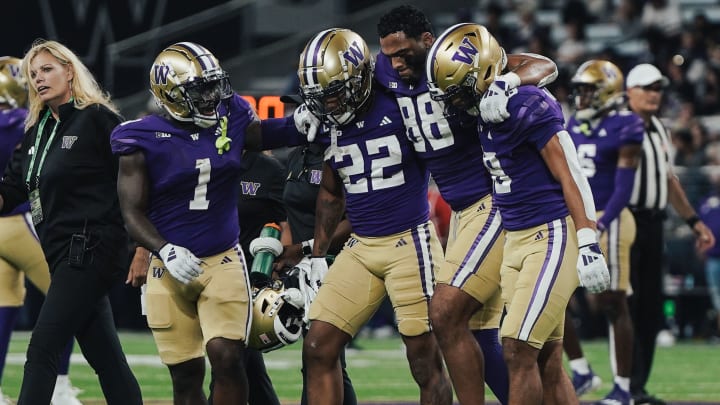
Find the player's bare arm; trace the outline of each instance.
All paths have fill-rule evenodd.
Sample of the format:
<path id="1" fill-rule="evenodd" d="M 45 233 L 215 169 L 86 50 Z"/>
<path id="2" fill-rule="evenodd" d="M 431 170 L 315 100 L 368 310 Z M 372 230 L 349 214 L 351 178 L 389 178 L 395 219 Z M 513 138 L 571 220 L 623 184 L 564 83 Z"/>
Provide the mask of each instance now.
<path id="1" fill-rule="evenodd" d="M 507 55 L 507 64 L 506 69 L 510 72 L 515 73 L 520 79 L 520 84 L 525 85 L 535 85 L 542 87 L 551 83 L 557 78 L 558 74 L 557 65 L 550 59 L 541 55 L 529 53 L 521 53 L 519 54 L 511 54 Z"/>
<path id="2" fill-rule="evenodd" d="M 117 185 L 121 209 L 127 229 L 133 240 L 150 250 L 156 251 L 162 247 L 166 242 L 146 216 L 148 206 L 150 181 L 147 173 L 144 154 L 139 151 L 131 154 L 121 156 L 119 160 L 119 168 Z"/>
<path id="3" fill-rule="evenodd" d="M 324 256 L 329 249 L 330 243 L 345 210 L 345 203 L 344 192 L 342 188 L 342 183 L 337 173 L 324 162 L 323 169 L 322 179 L 316 203 L 316 216 L 313 251 L 313 256 Z"/>

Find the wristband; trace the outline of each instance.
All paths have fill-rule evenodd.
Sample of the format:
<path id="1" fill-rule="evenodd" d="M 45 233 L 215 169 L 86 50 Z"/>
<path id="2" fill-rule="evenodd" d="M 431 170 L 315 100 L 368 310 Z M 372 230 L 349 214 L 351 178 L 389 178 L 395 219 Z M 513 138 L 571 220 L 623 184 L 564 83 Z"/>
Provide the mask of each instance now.
<path id="1" fill-rule="evenodd" d="M 700 221 L 700 218 L 697 216 L 699 215 L 692 215 L 691 217 L 685 220 L 685 221 L 690 228 L 694 230 L 695 224 Z"/>
<path id="2" fill-rule="evenodd" d="M 593 229 L 585 227 L 587 228 L 582 228 L 577 231 L 578 246 L 581 247 L 597 243 L 597 234 Z"/>

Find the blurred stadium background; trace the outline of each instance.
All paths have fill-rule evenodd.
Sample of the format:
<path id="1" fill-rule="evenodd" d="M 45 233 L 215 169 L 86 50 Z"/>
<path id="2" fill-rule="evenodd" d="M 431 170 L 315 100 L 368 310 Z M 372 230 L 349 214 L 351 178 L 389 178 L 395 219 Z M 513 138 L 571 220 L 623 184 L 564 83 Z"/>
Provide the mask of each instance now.
<path id="1" fill-rule="evenodd" d="M 720 0 L 476 0 L 425 0 L 403 1 L 353 0 L 32 0 L 12 3 L 0 28 L 3 44 L 2 54 L 21 57 L 35 38 L 58 39 L 77 52 L 117 102 L 126 118 L 133 118 L 151 109 L 147 73 L 152 60 L 162 48 L 177 41 L 195 41 L 213 51 L 230 74 L 233 87 L 241 94 L 255 98 L 261 116 L 278 116 L 286 113 L 277 96 L 294 91 L 295 66 L 303 44 L 315 31 L 334 26 L 349 27 L 363 36 L 375 51 L 379 50 L 375 25 L 381 14 L 395 6 L 409 2 L 427 12 L 437 33 L 456 22 L 471 21 L 486 24 L 509 52 L 537 52 L 556 60 L 561 74 L 551 89 L 568 112 L 569 78 L 580 63 L 591 58 L 609 58 L 625 72 L 639 62 L 655 63 L 671 80 L 661 115 L 673 132 L 674 161 L 690 201 L 696 205 L 707 195 L 720 189 Z M 707 294 L 702 257 L 695 253 L 689 228 L 670 210 L 667 232 L 666 261 L 664 291 L 669 330 L 679 339 L 718 342 L 717 313 L 713 310 Z M 137 290 L 120 285 L 112 295 L 116 319 L 119 329 L 146 330 L 144 319 L 140 318 Z M 594 314 L 581 295 L 572 304 L 581 338 L 602 338 L 607 331 L 602 316 Z M 30 329 L 42 298 L 30 285 L 28 299 L 19 328 Z"/>

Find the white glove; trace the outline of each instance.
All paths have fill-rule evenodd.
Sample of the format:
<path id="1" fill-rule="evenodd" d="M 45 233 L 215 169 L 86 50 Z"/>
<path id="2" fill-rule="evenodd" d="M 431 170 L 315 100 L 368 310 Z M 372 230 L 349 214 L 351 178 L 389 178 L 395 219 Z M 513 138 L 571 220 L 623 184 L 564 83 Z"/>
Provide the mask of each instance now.
<path id="1" fill-rule="evenodd" d="M 298 309 L 303 309 L 305 306 L 305 300 L 301 291 L 297 288 L 287 288 L 279 295 L 284 301 Z"/>
<path id="2" fill-rule="evenodd" d="M 579 250 L 577 265 L 578 274 L 581 286 L 585 287 L 590 293 L 600 293 L 610 288 L 610 276 L 607 264 L 597 241 L 595 231 L 589 228 L 583 228 L 577 231 Z"/>
<path id="3" fill-rule="evenodd" d="M 308 316 L 310 305 L 315 299 L 321 284 L 328 270 L 327 261 L 322 257 L 314 257 L 312 258 L 303 258 L 296 266 L 299 270 L 298 275 L 299 289 L 302 294 L 305 301 L 305 312 L 303 321 L 307 324 L 309 321 Z"/>
<path id="4" fill-rule="evenodd" d="M 521 85 L 521 80 L 517 74 L 511 72 L 504 75 L 496 76 L 494 81 L 491 83 L 481 99 L 479 108 L 480 108 L 481 117 L 485 122 L 494 123 L 499 123 L 511 116 L 507 110 L 508 99 L 517 92 L 511 91 Z"/>
<path id="5" fill-rule="evenodd" d="M 306 136 L 308 142 L 313 142 L 321 123 L 319 119 L 307 108 L 306 104 L 303 103 L 294 110 L 293 117 L 296 128 L 298 131 Z"/>
<path id="6" fill-rule="evenodd" d="M 276 257 L 282 254 L 283 250 L 283 246 L 281 242 L 277 239 L 272 237 L 262 236 L 264 237 L 258 237 L 252 240 L 249 246 L 249 251 L 254 258 L 259 252 L 267 252 L 271 253 Z"/>
<path id="7" fill-rule="evenodd" d="M 167 242 L 158 252 L 165 266 L 172 276 L 183 284 L 187 284 L 191 282 L 204 272 L 200 266 L 203 261 L 198 258 L 189 250 L 183 247 L 175 245 Z"/>

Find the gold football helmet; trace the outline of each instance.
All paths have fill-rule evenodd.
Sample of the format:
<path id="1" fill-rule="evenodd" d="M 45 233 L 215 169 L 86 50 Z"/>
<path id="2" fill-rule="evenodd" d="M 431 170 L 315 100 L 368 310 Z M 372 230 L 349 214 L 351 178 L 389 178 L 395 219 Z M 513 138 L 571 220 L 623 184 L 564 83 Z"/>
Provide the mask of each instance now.
<path id="1" fill-rule="evenodd" d="M 286 290 L 279 279 L 272 284 L 261 289 L 253 289 L 253 304 L 252 323 L 248 341 L 248 347 L 264 352 L 268 352 L 296 342 L 300 337 L 302 333 L 304 310 L 286 301 L 281 294 Z"/>
<path id="2" fill-rule="evenodd" d="M 189 42 L 180 42 L 165 48 L 156 58 L 150 70 L 150 87 L 155 99 L 167 112 L 174 119 L 185 122 L 192 122 L 201 127 L 206 128 L 216 124 L 219 120 L 217 108 L 221 100 L 233 96 L 228 76 L 212 53 L 202 46 Z"/>
<path id="3" fill-rule="evenodd" d="M 5 56 L 0 58 L 0 104 L 7 104 L 14 108 L 23 107 L 27 101 L 27 92 L 26 81 L 22 73 L 21 68 L 22 60 L 14 57 Z"/>
<path id="4" fill-rule="evenodd" d="M 584 120 L 593 118 L 600 113 L 615 106 L 623 101 L 623 88 L 624 78 L 622 73 L 616 65 L 608 61 L 602 60 L 589 60 L 581 65 L 571 79 L 571 84 L 573 88 L 575 106 L 577 110 L 576 116 L 580 119 Z"/>
<path id="5" fill-rule="evenodd" d="M 355 118 L 358 109 L 364 106 L 371 95 L 374 61 L 366 43 L 359 35 L 349 29 L 333 28 L 317 33 L 306 45 L 300 57 L 298 72 L 301 96 L 311 112 L 322 120 L 338 125 L 345 125 Z"/>
<path id="6" fill-rule="evenodd" d="M 484 26 L 472 23 L 462 23 L 453 26 L 444 31 L 436 40 L 430 50 L 426 62 L 426 70 L 431 97 L 436 100 L 444 102 L 447 113 L 455 109 L 464 111 L 474 116 L 480 115 L 478 106 L 480 99 L 497 75 L 500 75 L 506 64 L 506 58 L 504 50 Z"/>

